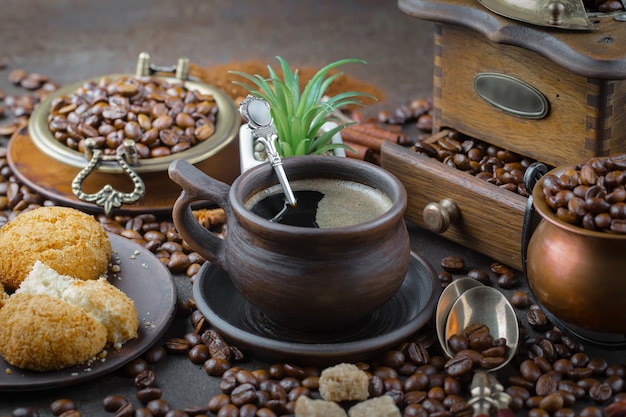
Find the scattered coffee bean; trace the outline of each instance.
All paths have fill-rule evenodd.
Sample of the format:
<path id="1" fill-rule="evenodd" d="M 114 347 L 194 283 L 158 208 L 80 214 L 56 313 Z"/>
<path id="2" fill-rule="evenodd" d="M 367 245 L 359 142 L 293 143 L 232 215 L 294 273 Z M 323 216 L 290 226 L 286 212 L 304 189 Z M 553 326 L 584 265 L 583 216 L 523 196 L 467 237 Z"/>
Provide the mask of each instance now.
<path id="1" fill-rule="evenodd" d="M 58 399 L 51 403 L 50 408 L 51 413 L 58 416 L 69 410 L 76 410 L 76 406 L 73 400 L 67 399 Z"/>
<path id="2" fill-rule="evenodd" d="M 105 397 L 102 402 L 103 408 L 107 411 L 112 412 L 116 411 L 129 402 L 125 397 L 116 394 L 112 394 Z"/>
<path id="3" fill-rule="evenodd" d="M 549 321 L 547 317 L 540 307 L 533 303 L 530 307 L 527 313 L 527 321 L 530 326 L 536 329 L 542 330 L 543 329 L 550 325 Z"/>
<path id="4" fill-rule="evenodd" d="M 147 363 L 151 364 L 155 364 L 162 361 L 166 357 L 167 353 L 166 349 L 162 346 L 156 345 L 149 349 L 144 353 L 143 358 Z"/>
<path id="5" fill-rule="evenodd" d="M 39 417 L 40 415 L 37 411 L 37 410 L 31 407 L 20 407 L 13 410 L 10 417 Z"/>
<path id="6" fill-rule="evenodd" d="M 490 279 L 488 273 L 483 270 L 475 269 L 471 269 L 467 274 L 468 277 L 475 279 L 479 282 L 486 285 L 490 283 Z"/>
<path id="7" fill-rule="evenodd" d="M 162 394 L 162 390 L 160 388 L 150 387 L 146 387 L 148 388 L 139 389 L 136 394 L 137 399 L 143 404 L 146 404 L 153 400 L 161 398 Z"/>
<path id="8" fill-rule="evenodd" d="M 527 292 L 523 291 L 516 291 L 511 295 L 510 300 L 512 306 L 520 309 L 524 309 L 528 307 L 530 304 L 530 298 Z"/>
<path id="9" fill-rule="evenodd" d="M 441 262 L 441 267 L 446 271 L 452 273 L 458 273 L 463 271 L 465 267 L 465 261 L 462 257 L 450 255 L 443 258 Z"/>

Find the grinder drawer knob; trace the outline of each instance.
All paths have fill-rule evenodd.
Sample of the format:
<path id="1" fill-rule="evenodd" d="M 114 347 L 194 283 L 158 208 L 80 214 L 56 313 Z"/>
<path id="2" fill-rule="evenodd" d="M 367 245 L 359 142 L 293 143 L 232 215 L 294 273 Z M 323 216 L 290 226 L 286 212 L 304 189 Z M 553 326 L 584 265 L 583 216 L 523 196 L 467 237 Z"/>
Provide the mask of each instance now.
<path id="1" fill-rule="evenodd" d="M 460 208 L 453 200 L 446 198 L 437 203 L 433 202 L 426 205 L 423 211 L 423 219 L 427 229 L 436 233 L 444 233 L 450 226 L 452 224 L 458 221 L 460 217 Z"/>

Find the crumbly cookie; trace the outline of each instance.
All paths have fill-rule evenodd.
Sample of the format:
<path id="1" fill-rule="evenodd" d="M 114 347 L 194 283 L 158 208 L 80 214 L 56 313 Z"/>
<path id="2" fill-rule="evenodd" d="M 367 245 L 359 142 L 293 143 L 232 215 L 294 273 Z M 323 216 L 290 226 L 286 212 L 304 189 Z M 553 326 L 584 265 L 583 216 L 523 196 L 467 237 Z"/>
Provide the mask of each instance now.
<path id="1" fill-rule="evenodd" d="M 322 370 L 319 380 L 319 391 L 322 399 L 336 402 L 357 400 L 359 401 L 366 400 L 369 395 L 369 379 L 366 373 L 353 364 L 343 363 Z"/>
<path id="2" fill-rule="evenodd" d="M 5 292 L 4 288 L 1 282 L 0 283 L 0 309 L 5 304 L 8 299 L 9 295 Z"/>
<path id="3" fill-rule="evenodd" d="M 83 281 L 78 280 L 72 283 L 62 294 L 62 300 L 81 308 L 88 314 L 104 325 L 107 330 L 107 341 L 117 348 L 126 342 L 137 337 L 139 322 L 138 315 L 132 299 L 111 284 L 104 277 L 97 280 Z"/>
<path id="4" fill-rule="evenodd" d="M 79 308 L 68 303 L 47 295 L 13 294 L 0 310 L 0 353 L 8 363 L 17 367 L 38 371 L 57 370 L 85 362 L 103 350 L 106 344 L 106 328 L 96 320 Z"/>
<path id="5" fill-rule="evenodd" d="M 62 300 L 82 309 L 88 314 L 106 327 L 107 331 L 107 341 L 117 348 L 129 340 L 137 337 L 139 321 L 138 316 L 133 300 L 120 290 L 112 285 L 106 278 L 83 281 L 70 276 L 62 275 L 37 260 L 31 271 L 21 284 L 16 293 L 41 294 L 49 295 Z"/>
<path id="6" fill-rule="evenodd" d="M 0 230 L 0 281 L 9 292 L 15 291 L 31 270 L 35 262 L 39 260 L 59 273 L 84 280 L 95 279 L 106 273 L 112 250 L 110 241 L 106 232 L 94 217 L 72 208 L 54 206 L 40 208 L 22 213 L 3 226 Z"/>

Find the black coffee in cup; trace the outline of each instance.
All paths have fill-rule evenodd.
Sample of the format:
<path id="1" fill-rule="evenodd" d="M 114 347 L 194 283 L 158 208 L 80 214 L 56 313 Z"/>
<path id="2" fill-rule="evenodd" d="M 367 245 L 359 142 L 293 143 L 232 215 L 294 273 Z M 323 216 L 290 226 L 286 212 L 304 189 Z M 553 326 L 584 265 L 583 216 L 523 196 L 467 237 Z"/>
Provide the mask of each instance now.
<path id="1" fill-rule="evenodd" d="M 391 207 L 392 203 L 388 196 L 379 190 L 364 184 L 353 181 L 330 179 L 305 179 L 290 182 L 292 188 L 296 197 L 297 203 L 295 207 L 291 207 L 286 203 L 282 188 L 278 185 L 268 188 L 254 195 L 246 201 L 246 207 L 254 213 L 269 220 L 294 226 L 328 228 L 349 226 L 369 221 L 381 215 Z"/>

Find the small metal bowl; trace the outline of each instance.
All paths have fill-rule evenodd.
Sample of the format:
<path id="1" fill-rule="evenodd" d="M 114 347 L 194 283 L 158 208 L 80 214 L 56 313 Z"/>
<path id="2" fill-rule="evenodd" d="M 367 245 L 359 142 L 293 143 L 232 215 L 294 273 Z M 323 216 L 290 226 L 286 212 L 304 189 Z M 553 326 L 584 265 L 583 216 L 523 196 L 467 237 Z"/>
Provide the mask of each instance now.
<path id="1" fill-rule="evenodd" d="M 175 67 L 157 67 L 150 64 L 148 54 L 144 52 L 139 55 L 135 77 L 152 76 L 170 82 L 183 83 L 185 88 L 213 96 L 218 108 L 218 112 L 213 135 L 184 151 L 160 157 L 138 159 L 131 140 L 124 151 L 115 156 L 103 154 L 101 150 L 87 149 L 84 153 L 74 150 L 55 139 L 48 125 L 48 118 L 53 100 L 61 96 L 70 95 L 87 82 L 97 82 L 104 77 L 114 80 L 123 77 L 132 77 L 134 74 L 115 74 L 96 77 L 73 84 L 60 89 L 49 96 L 36 108 L 29 120 L 28 129 L 29 136 L 37 149 L 57 162 L 81 170 L 74 179 L 70 179 L 72 192 L 80 200 L 102 206 L 107 214 L 123 204 L 132 204 L 142 198 L 146 192 L 142 177 L 153 177 L 152 173 L 163 173 L 163 180 L 169 182 L 167 178 L 167 169 L 174 160 L 183 159 L 193 164 L 199 164 L 215 156 L 231 144 L 236 136 L 240 125 L 240 117 L 232 99 L 219 89 L 202 82 L 188 79 L 188 61 L 182 57 Z M 136 188 L 131 193 L 116 191 L 115 185 L 107 184 L 97 193 L 87 193 L 82 190 L 82 182 L 92 173 L 128 175 Z M 229 182 L 235 178 L 227 178 Z"/>

